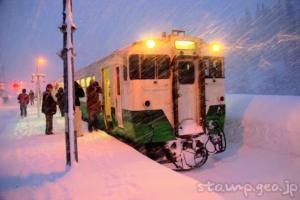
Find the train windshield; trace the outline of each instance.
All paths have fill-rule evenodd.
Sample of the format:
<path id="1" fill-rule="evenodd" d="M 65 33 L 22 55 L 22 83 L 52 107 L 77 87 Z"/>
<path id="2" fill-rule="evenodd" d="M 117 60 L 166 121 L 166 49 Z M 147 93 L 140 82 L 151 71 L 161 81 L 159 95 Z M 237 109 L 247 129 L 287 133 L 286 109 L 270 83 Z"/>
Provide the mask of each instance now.
<path id="1" fill-rule="evenodd" d="M 155 79 L 155 56 L 146 56 L 142 59 L 141 68 L 141 79 Z"/>
<path id="2" fill-rule="evenodd" d="M 129 57 L 129 61 L 130 67 L 129 66 L 130 73 L 129 71 L 130 79 L 135 80 L 133 79 L 138 79 L 140 78 L 139 67 L 139 55 L 132 55 Z"/>
<path id="3" fill-rule="evenodd" d="M 138 79 L 168 79 L 170 76 L 170 57 L 166 55 L 139 55 L 135 54 L 137 55 L 130 55 L 129 58 L 129 70 L 130 78 L 131 80 Z"/>
<path id="4" fill-rule="evenodd" d="M 221 58 L 205 57 L 207 58 L 203 58 L 201 64 L 202 62 L 202 69 L 203 69 L 205 73 L 205 77 L 208 78 L 224 78 L 223 67 L 222 68 L 223 63 L 223 59 Z"/>
<path id="5" fill-rule="evenodd" d="M 157 59 L 157 73 L 158 79 L 168 79 L 170 76 L 170 60 L 169 56 L 158 56 Z"/>

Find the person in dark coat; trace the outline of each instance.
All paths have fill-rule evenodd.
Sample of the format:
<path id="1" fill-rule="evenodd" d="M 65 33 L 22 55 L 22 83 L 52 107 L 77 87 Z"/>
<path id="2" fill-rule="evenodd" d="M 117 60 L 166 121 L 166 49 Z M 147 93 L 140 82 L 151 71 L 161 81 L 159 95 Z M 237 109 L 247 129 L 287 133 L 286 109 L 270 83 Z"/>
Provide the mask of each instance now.
<path id="1" fill-rule="evenodd" d="M 92 132 L 94 130 L 98 131 L 98 115 L 100 114 L 101 110 L 101 103 L 99 98 L 99 94 L 102 93 L 102 90 L 97 81 L 91 80 L 90 84 L 87 88 L 87 108 L 89 117 L 88 124 L 88 128 L 89 132 Z"/>
<path id="2" fill-rule="evenodd" d="M 56 95 L 57 100 L 57 104 L 60 110 L 61 115 L 63 118 L 65 114 L 64 111 L 64 91 L 62 87 L 60 87 L 57 92 Z"/>
<path id="3" fill-rule="evenodd" d="M 31 90 L 30 89 L 29 95 L 30 105 L 34 105 L 34 100 L 35 96 L 34 98 L 34 92 Z"/>
<path id="4" fill-rule="evenodd" d="M 44 113 L 46 118 L 46 127 L 45 134 L 48 135 L 53 134 L 53 116 L 56 112 L 56 102 L 54 98 L 52 93 L 53 91 L 53 87 L 50 83 L 46 86 L 46 90 L 43 94 L 42 105 L 42 113 Z"/>
<path id="5" fill-rule="evenodd" d="M 18 96 L 18 100 L 20 105 L 20 109 L 21 117 L 26 117 L 27 115 L 27 106 L 29 103 L 29 96 L 30 95 L 26 94 L 26 89 L 22 89 L 22 94 L 21 92 Z"/>
<path id="6" fill-rule="evenodd" d="M 85 96 L 84 90 L 82 88 L 75 80 L 74 82 L 75 100 L 75 113 L 74 118 L 75 124 L 76 136 L 83 136 L 82 129 L 82 114 L 80 108 L 80 102 L 79 98 L 81 98 Z"/>

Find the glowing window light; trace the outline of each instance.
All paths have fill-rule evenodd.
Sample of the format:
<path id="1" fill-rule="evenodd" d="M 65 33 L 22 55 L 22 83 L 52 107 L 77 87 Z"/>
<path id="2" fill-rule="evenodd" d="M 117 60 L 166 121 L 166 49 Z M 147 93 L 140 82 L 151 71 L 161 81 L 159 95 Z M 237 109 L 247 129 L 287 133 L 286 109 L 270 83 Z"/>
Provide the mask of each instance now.
<path id="1" fill-rule="evenodd" d="M 85 88 L 86 87 L 85 80 L 83 77 L 80 82 L 81 84 L 80 83 L 81 87 Z"/>
<path id="2" fill-rule="evenodd" d="M 90 76 L 86 78 L 86 84 L 89 85 L 90 85 L 90 81 L 92 80 L 92 77 Z"/>
<path id="3" fill-rule="evenodd" d="M 150 48 L 154 48 L 156 44 L 154 40 L 147 40 L 146 43 L 147 47 Z"/>
<path id="4" fill-rule="evenodd" d="M 175 41 L 175 47 L 176 49 L 185 50 L 189 50 L 196 49 L 196 43 L 192 41 L 182 41 L 179 40 Z"/>

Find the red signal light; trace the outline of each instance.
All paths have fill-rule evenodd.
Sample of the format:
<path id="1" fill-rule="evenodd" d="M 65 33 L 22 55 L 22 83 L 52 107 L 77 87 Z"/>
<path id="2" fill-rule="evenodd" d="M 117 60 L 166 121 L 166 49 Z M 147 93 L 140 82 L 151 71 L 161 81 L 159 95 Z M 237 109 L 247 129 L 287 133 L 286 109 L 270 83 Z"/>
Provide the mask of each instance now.
<path id="1" fill-rule="evenodd" d="M 12 86 L 13 90 L 18 91 L 19 90 L 21 86 L 20 83 L 13 83 Z"/>

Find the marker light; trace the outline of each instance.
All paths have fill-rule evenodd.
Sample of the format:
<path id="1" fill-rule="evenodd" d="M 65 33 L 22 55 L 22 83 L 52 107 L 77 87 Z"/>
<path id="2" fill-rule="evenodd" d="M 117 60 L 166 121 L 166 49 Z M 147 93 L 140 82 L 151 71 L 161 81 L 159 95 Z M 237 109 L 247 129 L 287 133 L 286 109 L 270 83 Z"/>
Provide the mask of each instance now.
<path id="1" fill-rule="evenodd" d="M 176 49 L 187 50 L 196 49 L 196 43 L 192 41 L 181 41 L 177 40 L 176 42 L 175 40 L 175 47 Z"/>
<path id="2" fill-rule="evenodd" d="M 146 44 L 148 48 L 154 48 L 155 46 L 156 45 L 154 40 L 147 40 Z"/>

